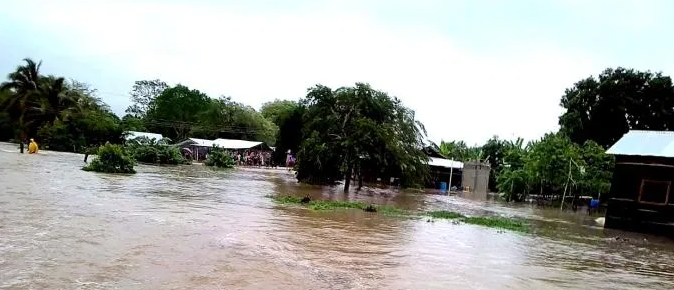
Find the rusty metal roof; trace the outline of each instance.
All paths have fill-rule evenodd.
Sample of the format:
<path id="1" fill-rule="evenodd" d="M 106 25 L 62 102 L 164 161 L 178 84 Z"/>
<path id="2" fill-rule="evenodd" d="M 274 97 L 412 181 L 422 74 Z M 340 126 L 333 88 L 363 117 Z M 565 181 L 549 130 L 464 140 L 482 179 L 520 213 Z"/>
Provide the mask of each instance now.
<path id="1" fill-rule="evenodd" d="M 630 130 L 612 146 L 605 152 L 614 155 L 648 156 L 661 157 L 669 157 L 674 158 L 674 131 L 657 131 L 635 130 Z"/>

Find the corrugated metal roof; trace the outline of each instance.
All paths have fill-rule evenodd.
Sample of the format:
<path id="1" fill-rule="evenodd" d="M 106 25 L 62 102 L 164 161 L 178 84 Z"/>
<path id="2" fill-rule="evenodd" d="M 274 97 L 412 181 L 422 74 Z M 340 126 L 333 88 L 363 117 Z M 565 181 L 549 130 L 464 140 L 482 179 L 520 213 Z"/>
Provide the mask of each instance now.
<path id="1" fill-rule="evenodd" d="M 429 164 L 428 162 L 429 166 L 433 166 L 449 168 L 462 169 L 463 167 L 463 163 L 461 162 L 442 158 L 430 157 Z"/>
<path id="2" fill-rule="evenodd" d="M 660 157 L 674 157 L 674 131 L 657 131 L 635 130 L 631 130 L 627 133 L 605 152 L 605 153 L 616 155 L 651 156 Z"/>
<path id="3" fill-rule="evenodd" d="M 246 149 L 254 147 L 261 144 L 263 142 L 249 141 L 242 140 L 226 139 L 222 139 L 220 138 L 213 141 L 215 145 L 221 148 L 228 149 Z"/>
<path id="4" fill-rule="evenodd" d="M 145 132 L 131 131 L 126 131 L 127 135 L 126 139 L 129 140 L 140 137 L 146 137 L 150 139 L 155 139 L 158 141 L 164 138 L 161 134 Z"/>
<path id="5" fill-rule="evenodd" d="M 193 145 L 205 147 L 213 147 L 214 143 L 214 141 L 212 140 L 202 139 L 194 138 L 190 138 L 186 140 L 186 141 L 190 141 L 193 142 Z M 180 143 L 184 143 L 185 141 L 184 141 Z"/>
<path id="6" fill-rule="evenodd" d="M 220 139 L 211 140 L 194 138 L 190 138 L 176 144 L 178 146 L 185 144 L 189 144 L 193 146 L 208 147 L 212 147 L 214 146 L 225 149 L 246 149 L 254 147 L 259 145 L 264 142 L 250 141 L 242 140 L 226 139 L 218 138 Z"/>

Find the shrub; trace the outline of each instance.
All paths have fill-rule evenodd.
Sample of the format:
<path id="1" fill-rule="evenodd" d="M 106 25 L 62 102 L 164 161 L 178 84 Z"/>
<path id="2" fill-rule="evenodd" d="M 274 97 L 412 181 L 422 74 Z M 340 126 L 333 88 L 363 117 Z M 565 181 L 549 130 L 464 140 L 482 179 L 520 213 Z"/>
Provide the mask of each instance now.
<path id="1" fill-rule="evenodd" d="M 106 144 L 98 148 L 97 157 L 84 167 L 82 169 L 86 171 L 90 171 L 108 173 L 136 173 L 133 167 L 135 163 L 134 159 L 129 156 L 120 146 L 107 143 Z"/>
<path id="2" fill-rule="evenodd" d="M 184 158 L 181 154 L 178 148 L 170 146 L 160 146 L 157 151 L 158 163 L 163 164 L 173 164 L 171 165 L 184 164 L 189 163 L 189 161 Z"/>
<path id="3" fill-rule="evenodd" d="M 163 139 L 158 141 L 144 137 L 140 137 L 127 141 L 127 148 L 135 160 L 139 162 L 153 164 L 169 164 L 173 165 L 182 164 L 187 164 L 190 162 L 183 157 L 178 148 L 167 145 L 168 139 Z"/>
<path id="4" fill-rule="evenodd" d="M 146 163 L 158 163 L 158 150 L 154 146 L 146 145 L 137 146 L 129 147 L 128 148 L 131 154 L 136 161 Z"/>
<path id="5" fill-rule="evenodd" d="M 205 166 L 213 166 L 221 168 L 233 168 L 235 164 L 234 160 L 226 150 L 219 148 L 213 148 L 209 154 L 205 162 Z"/>

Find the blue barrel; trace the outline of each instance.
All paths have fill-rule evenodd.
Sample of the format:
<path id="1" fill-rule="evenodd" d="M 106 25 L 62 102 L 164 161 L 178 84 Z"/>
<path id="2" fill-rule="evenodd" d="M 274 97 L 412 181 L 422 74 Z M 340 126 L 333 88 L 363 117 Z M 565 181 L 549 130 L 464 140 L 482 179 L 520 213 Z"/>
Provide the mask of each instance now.
<path id="1" fill-rule="evenodd" d="M 447 182 L 440 182 L 440 190 L 443 191 L 447 191 Z"/>

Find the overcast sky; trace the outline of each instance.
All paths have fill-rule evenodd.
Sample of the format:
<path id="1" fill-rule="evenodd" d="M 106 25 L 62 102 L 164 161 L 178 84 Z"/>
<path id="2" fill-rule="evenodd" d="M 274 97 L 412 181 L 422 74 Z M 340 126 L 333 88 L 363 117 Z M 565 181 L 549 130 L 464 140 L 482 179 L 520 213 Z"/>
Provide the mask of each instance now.
<path id="1" fill-rule="evenodd" d="M 360 81 L 398 97 L 413 110 L 426 126 L 432 141 L 461 139 L 470 144 L 481 143 L 495 134 L 508 139 L 517 135 L 531 140 L 558 128 L 559 100 L 565 89 L 584 77 L 597 74 L 607 67 L 623 66 L 671 74 L 674 67 L 674 41 L 671 30 L 674 26 L 674 1 L 570 0 L 416 0 L 412 1 L 382 0 L 242 0 L 238 1 L 214 0 L 58 0 L 0 0 L 0 74 L 10 73 L 25 56 L 43 61 L 43 72 L 87 82 L 100 91 L 100 96 L 121 116 L 129 103 L 128 92 L 135 80 L 160 78 L 170 84 L 181 83 L 214 96 L 226 95 L 257 108 L 264 102 L 278 98 L 296 100 L 304 96 L 308 87 L 320 83 L 334 88 Z"/>

